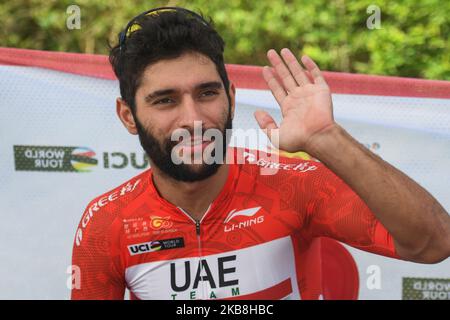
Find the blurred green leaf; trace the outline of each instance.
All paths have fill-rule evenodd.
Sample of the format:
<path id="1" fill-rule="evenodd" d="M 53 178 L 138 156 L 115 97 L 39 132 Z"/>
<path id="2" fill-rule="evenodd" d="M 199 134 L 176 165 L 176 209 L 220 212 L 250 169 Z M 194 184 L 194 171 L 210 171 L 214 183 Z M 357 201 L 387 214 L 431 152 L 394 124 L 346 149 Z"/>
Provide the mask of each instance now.
<path id="1" fill-rule="evenodd" d="M 216 27 L 227 44 L 225 58 L 227 63 L 267 65 L 266 54 L 267 49 L 289 47 L 299 56 L 306 53 L 316 60 L 322 70 L 327 70 L 450 80 L 450 1 L 432 0 L 400 0 L 396 1 L 380 0 L 281 0 L 265 1 L 243 0 L 178 0 L 165 1 L 77 0 L 15 0 L 0 2 L 0 20 L 2 24 L 0 31 L 0 46 L 61 51 L 108 54 L 108 44 L 117 42 L 117 35 L 130 19 L 139 13 L 152 7 L 171 5 L 181 6 L 197 11 L 213 19 Z M 68 30 L 66 26 L 67 6 L 77 4 L 81 11 L 81 30 Z M 371 14 L 366 11 L 370 5 L 377 5 L 381 11 L 381 29 L 367 29 L 366 22 Z"/>

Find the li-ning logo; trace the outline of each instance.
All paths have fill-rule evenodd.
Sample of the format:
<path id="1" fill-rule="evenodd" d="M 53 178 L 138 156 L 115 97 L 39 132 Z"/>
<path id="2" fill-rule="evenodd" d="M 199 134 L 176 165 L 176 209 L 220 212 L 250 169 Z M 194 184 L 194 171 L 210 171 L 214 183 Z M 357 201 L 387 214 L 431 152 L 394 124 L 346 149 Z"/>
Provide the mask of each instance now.
<path id="1" fill-rule="evenodd" d="M 150 217 L 151 221 L 150 226 L 153 230 L 167 229 L 172 227 L 173 223 L 174 222 L 170 221 L 170 217 L 162 217 L 156 216 L 152 216 Z"/>
<path id="2" fill-rule="evenodd" d="M 248 219 L 237 223 L 230 223 L 231 220 L 239 216 L 253 217 L 262 207 L 255 207 L 251 208 L 237 211 L 235 209 L 230 212 L 224 221 L 225 226 L 224 228 L 224 232 L 228 232 L 243 228 L 246 228 L 256 224 L 264 223 L 264 216 L 262 215 L 255 218 Z"/>

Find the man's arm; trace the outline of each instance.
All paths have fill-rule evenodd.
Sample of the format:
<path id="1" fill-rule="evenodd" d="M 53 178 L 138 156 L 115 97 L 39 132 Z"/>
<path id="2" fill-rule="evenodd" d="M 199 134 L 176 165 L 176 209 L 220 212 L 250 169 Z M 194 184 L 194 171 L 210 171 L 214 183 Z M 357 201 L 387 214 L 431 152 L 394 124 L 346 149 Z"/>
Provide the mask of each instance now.
<path id="1" fill-rule="evenodd" d="M 416 262 L 427 263 L 436 263 L 445 259 L 450 256 L 450 216 L 434 197 L 414 181 L 359 143 L 341 127 L 336 124 L 329 127 L 312 137 L 305 147 L 305 151 L 317 158 L 345 182 L 361 197 L 377 218 L 393 237 L 397 254 L 404 259 Z"/>
<path id="2" fill-rule="evenodd" d="M 255 116 L 260 128 L 264 130 L 273 144 L 278 148 L 290 152 L 305 151 L 318 159 L 353 189 L 367 205 L 375 216 L 393 237 L 397 253 L 402 259 L 425 263 L 435 263 L 443 260 L 450 256 L 450 217 L 443 207 L 425 190 L 412 180 L 361 145 L 334 121 L 331 92 L 318 66 L 307 56 L 301 57 L 306 70 L 302 67 L 296 57 L 287 49 L 282 49 L 281 56 L 274 50 L 269 50 L 268 58 L 273 68 L 263 67 L 263 76 L 279 105 L 283 118 L 279 127 L 271 116 L 265 111 L 255 111 Z"/>

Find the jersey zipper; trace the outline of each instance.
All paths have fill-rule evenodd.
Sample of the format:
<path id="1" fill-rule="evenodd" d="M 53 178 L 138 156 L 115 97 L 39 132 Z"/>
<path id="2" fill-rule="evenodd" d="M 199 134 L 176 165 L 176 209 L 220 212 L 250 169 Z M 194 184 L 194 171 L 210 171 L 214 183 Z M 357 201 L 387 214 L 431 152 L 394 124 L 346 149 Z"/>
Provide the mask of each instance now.
<path id="1" fill-rule="evenodd" d="M 196 233 L 199 238 L 200 236 L 200 221 L 198 220 L 196 220 Z"/>
<path id="2" fill-rule="evenodd" d="M 203 257 L 202 252 L 201 233 L 201 221 L 197 220 L 196 221 L 196 231 L 198 243 L 199 261 L 200 274 L 201 276 L 203 272 L 202 255 Z M 206 287 L 203 283 L 203 281 L 201 281 L 200 280 L 199 285 L 201 285 L 201 289 L 202 295 L 201 299 L 207 299 L 206 292 Z"/>
<path id="3" fill-rule="evenodd" d="M 208 213 L 211 207 L 211 204 L 203 216 L 201 220 L 199 220 L 195 219 L 184 210 L 181 207 L 177 207 L 182 213 L 186 215 L 189 219 L 195 223 L 196 233 L 198 244 L 198 254 L 199 260 L 200 276 L 203 272 L 202 255 L 201 230 L 201 222 Z M 208 299 L 207 291 L 206 287 L 203 283 L 203 281 L 200 281 L 199 284 L 201 287 L 202 297 L 198 297 L 198 298 L 203 299 Z"/>

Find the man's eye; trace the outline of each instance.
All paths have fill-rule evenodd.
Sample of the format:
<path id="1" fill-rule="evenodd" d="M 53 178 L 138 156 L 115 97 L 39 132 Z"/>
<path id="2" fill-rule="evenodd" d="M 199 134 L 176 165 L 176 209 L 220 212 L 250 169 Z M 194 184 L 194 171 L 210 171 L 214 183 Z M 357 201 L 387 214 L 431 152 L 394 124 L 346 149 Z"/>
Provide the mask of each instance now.
<path id="1" fill-rule="evenodd" d="M 211 91 L 206 91 L 201 93 L 201 96 L 204 97 L 213 96 L 218 94 L 218 92 L 214 91 L 213 91 L 209 90 Z"/>
<path id="2" fill-rule="evenodd" d="M 153 103 L 154 105 L 161 104 L 169 104 L 173 102 L 173 100 L 169 98 L 164 98 L 159 100 L 158 100 Z"/>

